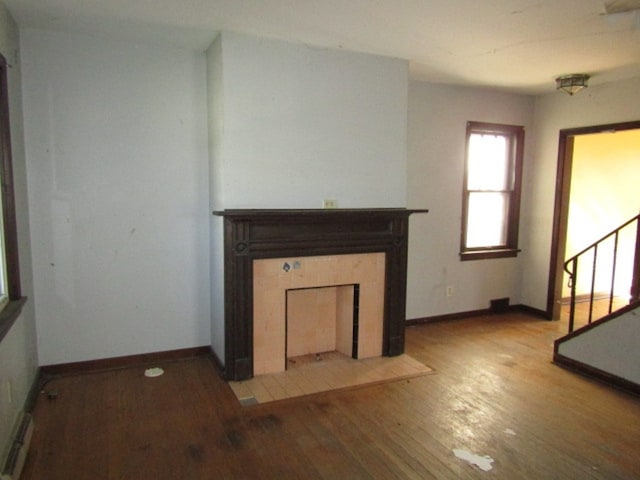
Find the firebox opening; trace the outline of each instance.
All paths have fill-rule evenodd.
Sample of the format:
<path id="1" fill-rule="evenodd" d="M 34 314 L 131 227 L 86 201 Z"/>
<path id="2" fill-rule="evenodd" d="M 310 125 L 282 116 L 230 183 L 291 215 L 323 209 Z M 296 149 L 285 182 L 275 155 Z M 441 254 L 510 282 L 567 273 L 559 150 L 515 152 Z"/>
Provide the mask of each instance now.
<path id="1" fill-rule="evenodd" d="M 314 354 L 319 361 L 326 352 L 337 352 L 353 358 L 358 358 L 358 340 L 359 284 L 349 284 L 290 289 L 286 289 L 286 314 L 285 323 L 286 333 L 285 348 L 286 366 L 295 365 L 295 358 Z"/>

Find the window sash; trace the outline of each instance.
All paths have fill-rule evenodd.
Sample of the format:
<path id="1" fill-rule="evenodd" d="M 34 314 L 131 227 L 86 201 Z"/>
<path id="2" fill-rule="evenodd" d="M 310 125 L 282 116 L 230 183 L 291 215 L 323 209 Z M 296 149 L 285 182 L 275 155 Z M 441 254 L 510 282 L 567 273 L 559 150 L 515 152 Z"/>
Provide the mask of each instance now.
<path id="1" fill-rule="evenodd" d="M 493 258 L 517 255 L 517 245 L 524 128 L 519 126 L 469 122 L 467 126 L 467 142 L 464 173 L 461 248 L 461 258 L 465 260 L 479 258 Z"/>
<path id="2" fill-rule="evenodd" d="M 513 180 L 509 147 L 510 139 L 505 135 L 481 133 L 472 133 L 469 137 L 469 141 L 467 165 L 467 190 L 511 190 L 513 186 Z"/>
<path id="3" fill-rule="evenodd" d="M 510 192 L 469 192 L 468 199 L 467 212 L 466 249 L 483 248 L 506 248 L 508 243 L 509 204 L 511 196 Z"/>

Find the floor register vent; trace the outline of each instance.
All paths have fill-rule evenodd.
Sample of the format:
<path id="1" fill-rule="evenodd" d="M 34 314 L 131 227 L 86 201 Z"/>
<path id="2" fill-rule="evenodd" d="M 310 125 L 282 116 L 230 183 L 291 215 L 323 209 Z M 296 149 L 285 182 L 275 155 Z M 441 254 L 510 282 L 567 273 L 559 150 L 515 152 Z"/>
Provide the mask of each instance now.
<path id="1" fill-rule="evenodd" d="M 23 415 L 16 433 L 14 442 L 12 446 L 1 474 L 0 480 L 19 480 L 26 459 L 34 428 L 32 415 L 27 413 Z"/>

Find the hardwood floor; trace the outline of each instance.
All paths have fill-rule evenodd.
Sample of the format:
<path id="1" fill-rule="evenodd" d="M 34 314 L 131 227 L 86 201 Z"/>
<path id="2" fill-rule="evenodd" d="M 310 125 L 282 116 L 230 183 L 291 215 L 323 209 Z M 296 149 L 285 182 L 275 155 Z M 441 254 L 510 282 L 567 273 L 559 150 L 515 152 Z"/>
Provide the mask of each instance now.
<path id="1" fill-rule="evenodd" d="M 219 378 L 208 357 L 164 363 L 165 375 L 154 378 L 143 377 L 144 367 L 56 378 L 44 387 L 59 394 L 54 401 L 41 394 L 34 411 L 36 429 L 22 479 L 117 479 L 320 478 L 324 479 L 397 478 L 434 479 L 640 479 L 640 399 L 589 380 L 552 364 L 553 340 L 566 333 L 566 323 L 535 319 L 519 312 L 408 327 L 406 353 L 435 369 L 435 374 L 390 383 L 242 408 L 226 383 Z M 461 449 L 494 459 L 490 473 L 481 470 L 454 456 L 453 449 Z"/>
<path id="2" fill-rule="evenodd" d="M 592 321 L 595 321 L 609 314 L 610 307 L 608 297 L 594 300 L 592 307 L 588 301 L 577 302 L 575 306 L 574 321 L 574 331 L 588 324 L 590 309 Z M 629 299 L 621 297 L 614 297 L 611 307 L 611 311 L 615 311 L 629 304 Z M 560 319 L 566 321 L 568 327 L 568 323 L 570 312 L 570 308 L 567 303 L 561 306 Z"/>

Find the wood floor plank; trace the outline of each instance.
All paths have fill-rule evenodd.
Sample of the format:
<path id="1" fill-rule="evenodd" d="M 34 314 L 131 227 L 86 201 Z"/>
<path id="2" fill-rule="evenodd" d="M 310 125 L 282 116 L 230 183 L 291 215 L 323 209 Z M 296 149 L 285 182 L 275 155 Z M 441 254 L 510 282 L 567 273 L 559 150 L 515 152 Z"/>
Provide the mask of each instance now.
<path id="1" fill-rule="evenodd" d="M 552 365 L 553 340 L 565 334 L 566 323 L 542 321 L 518 312 L 407 327 L 406 350 L 412 357 L 435 370 L 434 374 L 347 390 L 319 394 L 243 408 L 227 384 L 218 375 L 209 357 L 163 362 L 164 376 L 145 378 L 143 366 L 90 374 L 56 377 L 47 384 L 34 409 L 35 430 L 22 480 L 209 479 L 332 479 L 336 478 L 365 479 L 393 478 L 438 479 L 640 479 L 640 399 Z M 493 458 L 492 472 L 485 472 L 453 455 L 456 448 Z M 58 393 L 55 399 L 46 398 L 50 392 Z"/>

